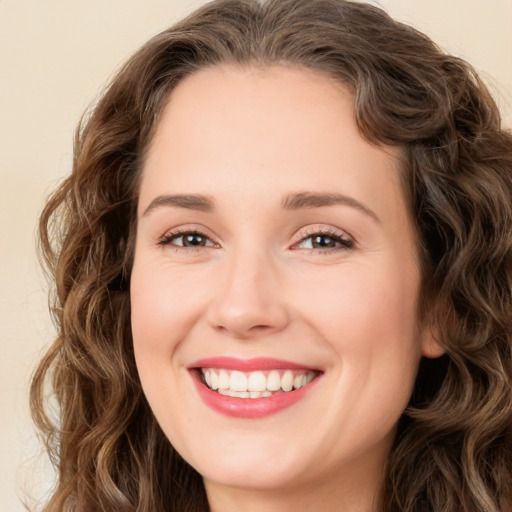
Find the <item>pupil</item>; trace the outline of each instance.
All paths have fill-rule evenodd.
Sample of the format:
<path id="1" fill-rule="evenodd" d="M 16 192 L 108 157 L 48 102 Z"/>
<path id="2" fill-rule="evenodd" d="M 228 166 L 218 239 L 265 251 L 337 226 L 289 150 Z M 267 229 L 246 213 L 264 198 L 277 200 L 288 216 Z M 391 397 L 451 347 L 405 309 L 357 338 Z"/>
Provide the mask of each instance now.
<path id="1" fill-rule="evenodd" d="M 312 243 L 313 247 L 320 248 L 334 248 L 336 243 L 334 239 L 330 237 L 324 236 L 315 236 Z"/>
<path id="2" fill-rule="evenodd" d="M 195 234 L 189 234 L 184 237 L 184 241 L 183 242 L 184 246 L 203 246 L 205 245 L 205 241 L 203 237 L 203 236 Z"/>

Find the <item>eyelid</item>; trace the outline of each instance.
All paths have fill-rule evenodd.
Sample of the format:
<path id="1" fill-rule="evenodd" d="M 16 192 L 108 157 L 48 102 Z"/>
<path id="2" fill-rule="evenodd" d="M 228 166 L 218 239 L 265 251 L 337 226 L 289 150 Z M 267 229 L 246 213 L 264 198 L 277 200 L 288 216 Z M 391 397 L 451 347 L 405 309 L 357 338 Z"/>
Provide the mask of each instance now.
<path id="1" fill-rule="evenodd" d="M 192 250 L 204 248 L 215 248 L 221 246 L 215 240 L 215 236 L 212 236 L 207 229 L 201 227 L 195 226 L 182 226 L 168 230 L 156 240 L 156 245 L 163 247 L 171 247 L 180 250 Z M 172 240 L 189 234 L 197 235 L 205 238 L 212 243 L 211 245 L 203 246 L 180 246 L 172 243 Z"/>
<path id="2" fill-rule="evenodd" d="M 326 249 L 302 249 L 304 250 L 318 253 L 321 252 L 333 252 L 337 250 L 345 250 L 350 249 L 356 246 L 356 242 L 354 238 L 345 231 L 333 227 L 309 226 L 301 230 L 300 230 L 294 238 L 295 240 L 290 248 L 293 250 L 301 249 L 297 246 L 312 236 L 319 235 L 332 238 L 342 243 L 342 246 L 336 248 Z"/>
<path id="3" fill-rule="evenodd" d="M 356 242 L 354 238 L 345 231 L 331 226 L 309 226 L 298 231 L 295 236 L 290 249 L 308 251 L 318 253 L 334 252 L 338 250 L 345 250 L 350 249 L 356 246 Z M 177 250 L 200 250 L 206 248 L 219 248 L 220 244 L 215 240 L 216 236 L 211 234 L 209 230 L 200 226 L 195 225 L 187 226 L 186 225 L 170 229 L 156 240 L 156 245 L 163 247 L 170 247 Z M 342 244 L 337 247 L 324 249 L 318 248 L 303 248 L 297 247 L 302 243 L 309 238 L 316 235 L 329 237 Z M 209 245 L 187 246 L 173 244 L 172 240 L 188 234 L 197 235 L 206 238 L 210 243 Z"/>

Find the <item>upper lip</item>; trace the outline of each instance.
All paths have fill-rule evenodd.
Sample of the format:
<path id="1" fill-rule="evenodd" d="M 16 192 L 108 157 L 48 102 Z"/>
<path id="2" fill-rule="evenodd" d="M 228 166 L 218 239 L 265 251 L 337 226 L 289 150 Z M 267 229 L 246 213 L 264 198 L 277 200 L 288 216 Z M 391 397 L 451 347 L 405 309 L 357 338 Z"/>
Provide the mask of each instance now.
<path id="1" fill-rule="evenodd" d="M 299 370 L 303 369 L 310 370 L 317 370 L 319 369 L 311 366 L 289 361 L 279 359 L 262 357 L 245 359 L 223 356 L 219 357 L 204 358 L 194 362 L 188 366 L 189 369 L 208 368 L 216 368 L 230 370 L 236 370 L 244 372 L 249 372 L 259 370 L 288 369 L 294 369 Z"/>

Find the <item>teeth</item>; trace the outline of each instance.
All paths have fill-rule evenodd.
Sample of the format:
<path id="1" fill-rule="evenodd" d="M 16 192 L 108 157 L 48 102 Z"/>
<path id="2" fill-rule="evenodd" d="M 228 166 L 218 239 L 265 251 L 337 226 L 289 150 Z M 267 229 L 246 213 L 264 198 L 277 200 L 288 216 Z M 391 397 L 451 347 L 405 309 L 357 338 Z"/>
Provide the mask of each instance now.
<path id="1" fill-rule="evenodd" d="M 254 392 L 265 391 L 267 388 L 267 380 L 264 374 L 260 371 L 255 371 L 257 372 L 253 372 L 249 375 L 248 384 L 248 389 Z"/>
<path id="2" fill-rule="evenodd" d="M 227 372 L 223 370 L 222 369 L 219 373 L 219 378 L 218 385 L 219 389 L 228 389 L 229 387 L 230 382 L 229 376 Z"/>
<path id="3" fill-rule="evenodd" d="M 303 375 L 296 375 L 293 382 L 293 386 L 296 390 L 297 389 L 301 387 L 304 386 L 305 382 L 305 376 Z"/>
<path id="4" fill-rule="evenodd" d="M 219 378 L 217 374 L 218 373 L 211 371 L 213 372 L 205 372 L 210 375 L 211 385 L 211 389 L 215 390 L 219 388 Z M 206 380 L 206 376 L 205 374 L 205 378 Z"/>
<path id="5" fill-rule="evenodd" d="M 206 385 L 213 390 L 217 390 L 220 394 L 233 397 L 244 398 L 256 398 L 272 396 L 276 392 L 288 392 L 303 387 L 311 382 L 316 376 L 318 372 L 303 370 L 276 370 L 266 371 L 244 372 L 233 370 L 202 368 L 202 372 Z"/>
<path id="6" fill-rule="evenodd" d="M 226 396 L 242 398 L 248 398 L 250 397 L 250 393 L 246 391 L 239 392 L 228 389 L 220 389 L 219 388 L 218 393 Z"/>
<path id="7" fill-rule="evenodd" d="M 243 372 L 237 371 L 232 371 L 229 381 L 229 388 L 233 391 L 247 391 L 247 378 Z"/>
<path id="8" fill-rule="evenodd" d="M 272 370 L 268 376 L 267 379 L 267 390 L 272 391 L 276 391 L 280 389 L 281 389 L 281 378 L 279 372 L 276 370 Z"/>
<path id="9" fill-rule="evenodd" d="M 292 390 L 293 389 L 293 385 L 294 377 L 291 371 L 287 370 L 284 374 L 282 378 L 281 386 L 283 390 L 283 391 L 287 392 Z"/>

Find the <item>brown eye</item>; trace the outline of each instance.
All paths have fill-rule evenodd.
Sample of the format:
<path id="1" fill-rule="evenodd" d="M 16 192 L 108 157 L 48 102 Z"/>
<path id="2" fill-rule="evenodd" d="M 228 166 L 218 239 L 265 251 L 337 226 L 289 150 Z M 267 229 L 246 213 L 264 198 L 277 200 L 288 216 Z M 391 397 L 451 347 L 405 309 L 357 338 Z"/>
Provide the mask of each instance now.
<path id="1" fill-rule="evenodd" d="M 329 236 L 321 235 L 316 235 L 311 238 L 311 242 L 312 248 L 335 248 L 339 242 L 333 238 Z"/>
<path id="2" fill-rule="evenodd" d="M 208 236 L 205 235 L 198 232 L 181 232 L 179 233 L 170 233 L 164 236 L 158 243 L 158 245 L 165 246 L 172 246 L 186 248 L 215 247 L 215 245 Z"/>
<path id="3" fill-rule="evenodd" d="M 176 237 L 177 239 L 180 238 L 182 239 L 182 243 L 176 245 L 182 245 L 186 247 L 206 246 L 207 238 L 199 234 L 191 233 L 189 234 L 181 235 L 181 237 Z"/>
<path id="4" fill-rule="evenodd" d="M 312 250 L 326 250 L 349 249 L 354 248 L 354 242 L 340 234 L 318 232 L 303 238 L 298 245 L 298 248 Z"/>

